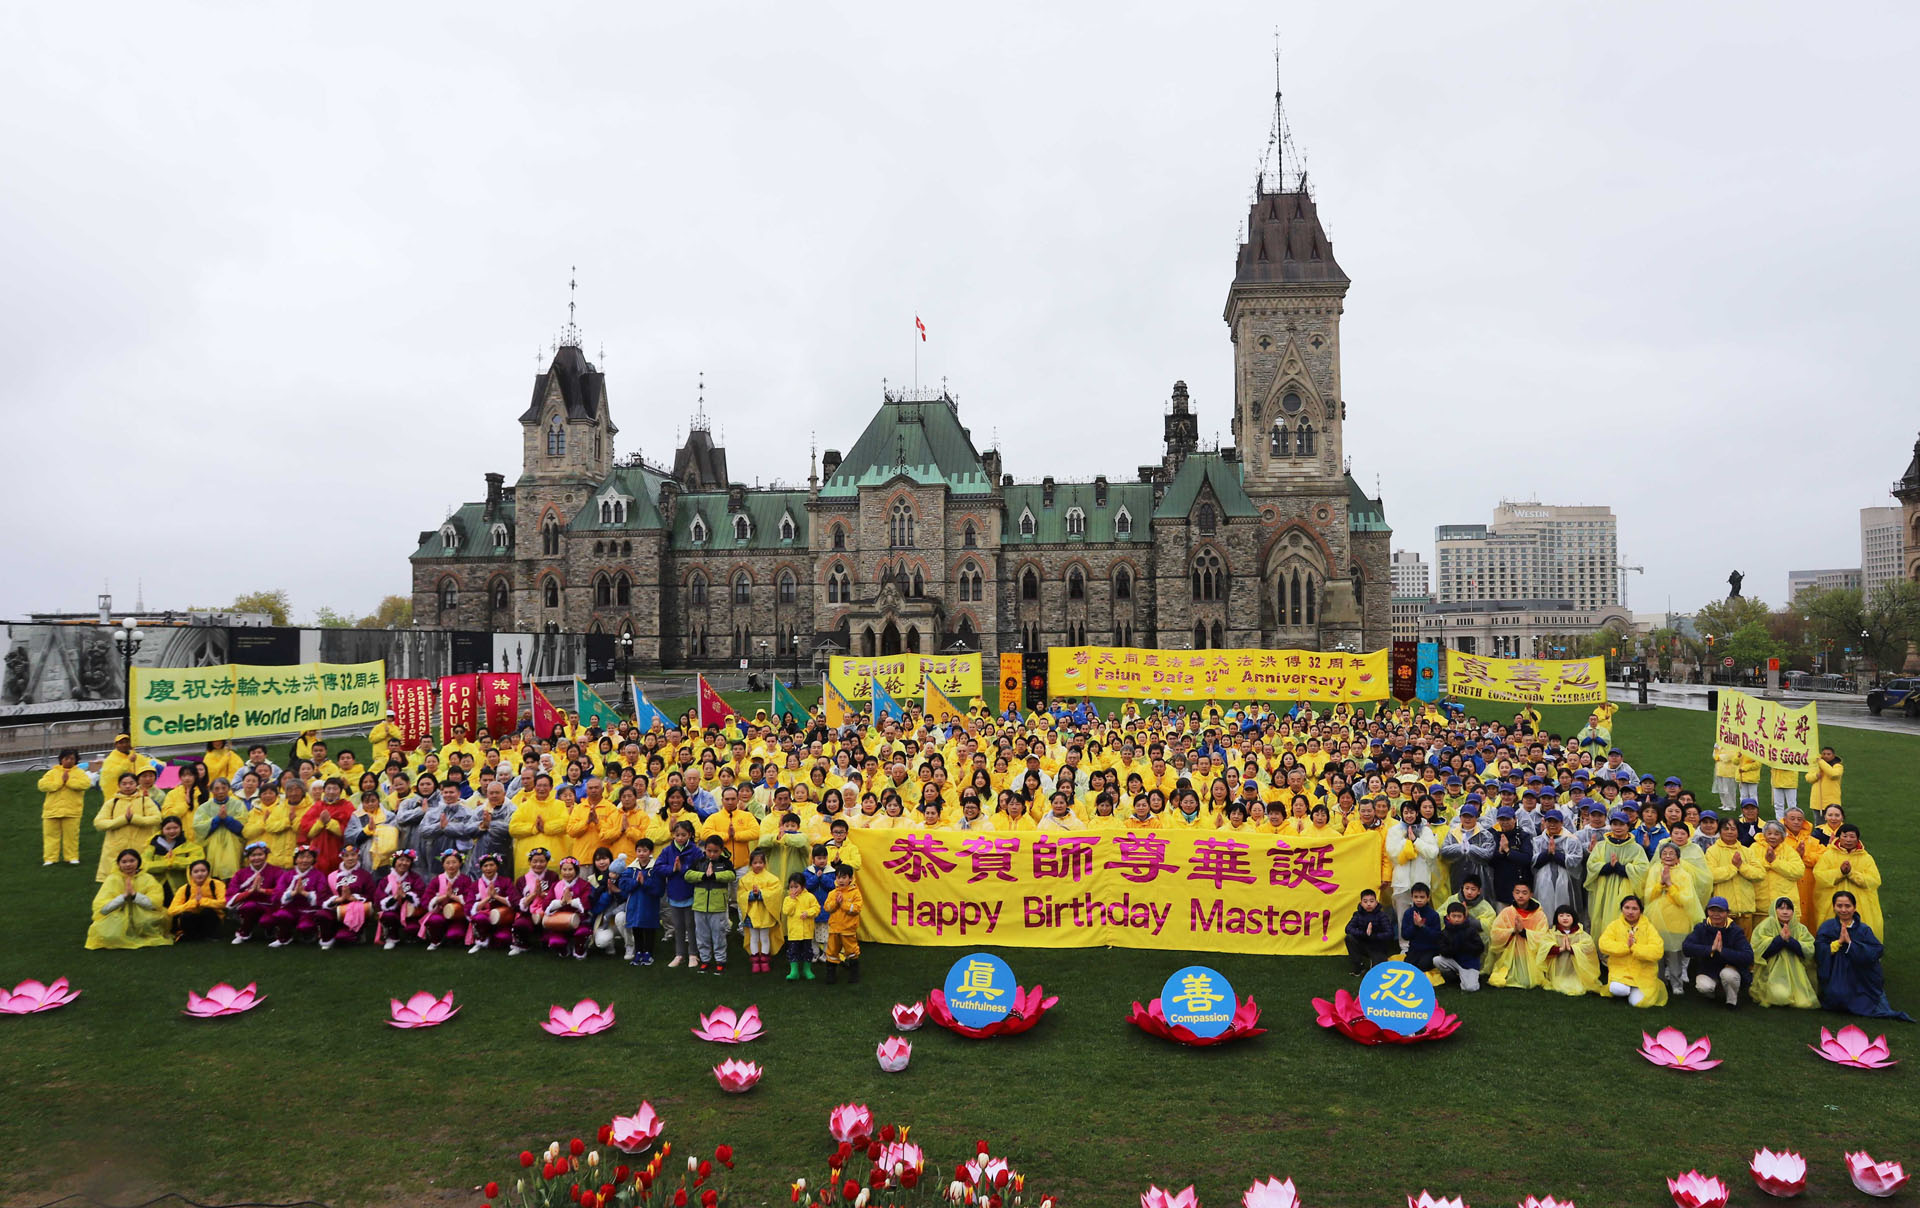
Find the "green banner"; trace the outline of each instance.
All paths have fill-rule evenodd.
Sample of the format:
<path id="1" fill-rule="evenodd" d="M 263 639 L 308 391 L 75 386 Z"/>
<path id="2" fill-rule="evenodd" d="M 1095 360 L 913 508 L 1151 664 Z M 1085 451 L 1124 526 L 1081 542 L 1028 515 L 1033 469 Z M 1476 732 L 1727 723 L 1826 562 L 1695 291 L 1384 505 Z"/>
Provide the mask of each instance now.
<path id="1" fill-rule="evenodd" d="M 574 681 L 575 713 L 578 724 L 584 726 L 598 724 L 604 728 L 612 728 L 622 721 L 618 712 L 580 679 Z"/>
<path id="2" fill-rule="evenodd" d="M 788 688 L 775 677 L 773 684 L 771 714 L 776 719 L 787 716 L 804 725 L 810 715 Z"/>
<path id="3" fill-rule="evenodd" d="M 225 665 L 191 668 L 132 668 L 132 700 L 133 736 L 136 742 L 197 741 L 374 724 L 386 709 L 384 661 L 347 665 L 315 663 L 280 666 Z"/>

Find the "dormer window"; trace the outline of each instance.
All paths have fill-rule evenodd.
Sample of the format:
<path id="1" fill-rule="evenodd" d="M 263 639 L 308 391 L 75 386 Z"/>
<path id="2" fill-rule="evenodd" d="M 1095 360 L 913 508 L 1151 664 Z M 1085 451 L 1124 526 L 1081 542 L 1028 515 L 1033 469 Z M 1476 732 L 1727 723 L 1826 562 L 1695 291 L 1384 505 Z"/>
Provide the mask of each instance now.
<path id="1" fill-rule="evenodd" d="M 1073 506 L 1067 512 L 1065 518 L 1066 532 L 1069 537 L 1084 537 L 1086 529 L 1086 514 L 1079 506 Z"/>
<path id="2" fill-rule="evenodd" d="M 1131 533 L 1132 521 L 1130 513 L 1123 505 L 1115 515 L 1114 528 L 1117 537 L 1129 537 Z"/>
<path id="3" fill-rule="evenodd" d="M 747 516 L 741 515 L 735 517 L 733 523 L 734 536 L 736 541 L 745 542 L 751 537 L 751 523 Z"/>
<path id="4" fill-rule="evenodd" d="M 490 543 L 495 550 L 504 550 L 509 547 L 510 539 L 508 530 L 504 523 L 495 523 L 490 530 Z"/>
<path id="5" fill-rule="evenodd" d="M 1036 535 L 1037 526 L 1034 516 L 1030 509 L 1023 509 L 1019 522 L 1019 531 L 1021 536 L 1030 538 Z"/>
<path id="6" fill-rule="evenodd" d="M 791 542 L 795 539 L 797 528 L 791 513 L 787 513 L 782 516 L 779 526 L 779 537 L 782 542 Z"/>
<path id="7" fill-rule="evenodd" d="M 457 530 L 450 523 L 441 528 L 440 534 L 443 545 L 443 552 L 456 552 L 459 546 L 459 538 Z"/>
<path id="8" fill-rule="evenodd" d="M 708 538 L 708 528 L 703 518 L 695 515 L 690 524 L 689 534 L 691 542 L 696 545 L 704 544 Z"/>

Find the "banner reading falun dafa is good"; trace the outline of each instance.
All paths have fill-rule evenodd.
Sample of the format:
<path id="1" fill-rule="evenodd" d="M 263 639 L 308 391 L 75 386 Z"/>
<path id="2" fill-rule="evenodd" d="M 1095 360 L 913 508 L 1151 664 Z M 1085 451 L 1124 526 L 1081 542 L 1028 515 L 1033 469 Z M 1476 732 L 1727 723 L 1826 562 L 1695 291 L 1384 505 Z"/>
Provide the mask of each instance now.
<path id="1" fill-rule="evenodd" d="M 899 700 L 924 694 L 926 683 L 931 682 L 949 699 L 977 697 L 982 694 L 981 655 L 977 653 L 940 656 L 909 653 L 875 657 L 834 656 L 829 662 L 829 680 L 850 703 L 871 701 L 871 685 L 876 679 L 888 694 Z"/>
<path id="2" fill-rule="evenodd" d="M 133 737 L 140 742 L 241 738 L 261 734 L 372 724 L 383 716 L 386 707 L 384 661 L 347 665 L 316 663 L 276 666 L 224 665 L 190 668 L 133 668 L 131 689 Z"/>

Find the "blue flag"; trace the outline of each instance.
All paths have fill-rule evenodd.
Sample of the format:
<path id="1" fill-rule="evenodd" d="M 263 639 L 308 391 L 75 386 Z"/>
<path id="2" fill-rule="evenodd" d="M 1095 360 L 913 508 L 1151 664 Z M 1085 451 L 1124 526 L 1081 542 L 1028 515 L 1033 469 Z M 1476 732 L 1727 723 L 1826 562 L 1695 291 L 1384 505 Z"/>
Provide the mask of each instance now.
<path id="1" fill-rule="evenodd" d="M 883 714 L 898 722 L 904 720 L 904 709 L 886 690 L 877 678 L 870 678 L 873 710 L 872 715 L 873 720 L 876 725 Z"/>
<path id="2" fill-rule="evenodd" d="M 678 729 L 671 720 L 647 699 L 638 684 L 634 683 L 632 688 L 635 708 L 635 721 L 637 726 L 643 733 L 649 731 L 657 721 L 663 730 Z"/>
<path id="3" fill-rule="evenodd" d="M 1440 658 L 1439 645 L 1436 641 L 1423 641 L 1418 644 L 1416 666 L 1416 695 L 1419 700 L 1429 703 L 1438 702 L 1441 693 Z"/>

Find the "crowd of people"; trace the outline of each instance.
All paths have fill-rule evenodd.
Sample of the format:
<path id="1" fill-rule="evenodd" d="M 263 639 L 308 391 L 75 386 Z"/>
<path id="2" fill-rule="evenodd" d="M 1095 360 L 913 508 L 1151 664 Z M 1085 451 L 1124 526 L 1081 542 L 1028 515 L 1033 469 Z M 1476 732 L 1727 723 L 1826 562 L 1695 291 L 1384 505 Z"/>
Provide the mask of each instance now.
<path id="1" fill-rule="evenodd" d="M 665 944 L 669 966 L 719 973 L 740 948 L 754 973 L 771 972 L 777 946 L 792 978 L 860 976 L 857 829 L 1055 830 L 1246 829 L 1304 835 L 1376 834 L 1380 874 L 1346 927 L 1353 972 L 1399 956 L 1470 992 L 1483 985 L 1605 995 L 1650 1008 L 1691 990 L 1733 1006 L 1743 1001 L 1893 1016 L 1881 984 L 1880 872 L 1841 803 L 1841 758 L 1827 747 L 1810 779 L 1812 820 L 1777 772 L 1768 820 L 1742 759 L 1715 748 L 1715 808 L 1704 808 L 1680 777 L 1636 770 L 1612 741 L 1613 707 L 1601 705 L 1572 739 L 1545 733 L 1532 709 L 1503 724 L 1474 721 L 1455 707 L 1372 708 L 1184 709 L 1129 704 L 1105 717 L 1084 707 L 993 717 L 980 710 L 944 725 L 916 715 L 833 731 L 823 721 L 735 717 L 724 726 L 602 730 L 566 722 L 549 738 L 465 733 L 410 746 L 391 717 L 371 732 L 372 766 L 306 733 L 275 763 L 262 743 L 240 751 L 216 741 L 163 792 L 160 767 L 121 735 L 97 772 L 105 800 L 92 821 L 103 837 L 89 947 L 134 947 L 219 938 L 236 944 L 419 945 L 585 957 L 597 951 L 648 966 Z M 81 799 L 95 778 L 69 750 L 45 776 L 45 863 L 76 862 Z"/>

